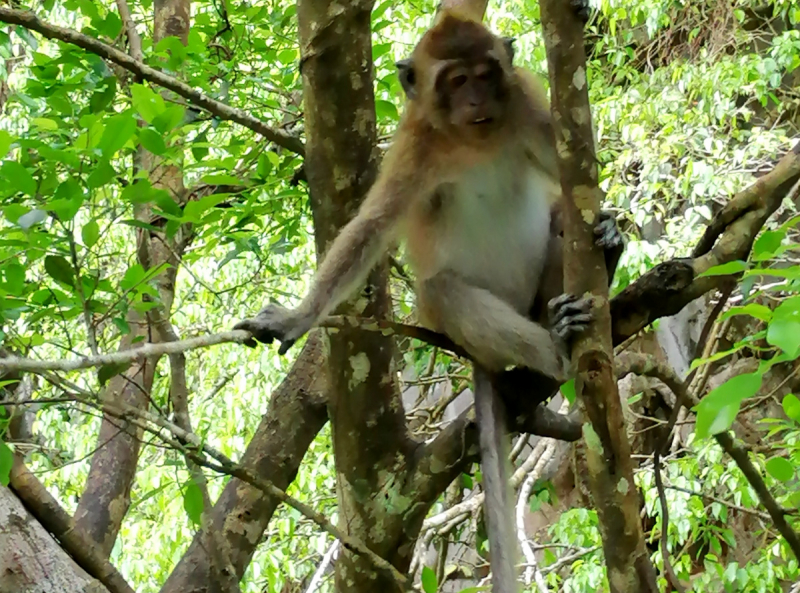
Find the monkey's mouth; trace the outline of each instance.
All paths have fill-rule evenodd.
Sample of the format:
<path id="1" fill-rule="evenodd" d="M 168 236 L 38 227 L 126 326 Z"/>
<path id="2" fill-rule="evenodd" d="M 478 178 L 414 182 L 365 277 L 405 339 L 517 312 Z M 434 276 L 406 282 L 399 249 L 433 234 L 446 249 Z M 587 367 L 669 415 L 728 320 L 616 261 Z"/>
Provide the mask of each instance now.
<path id="1" fill-rule="evenodd" d="M 472 125 L 484 125 L 489 124 L 493 122 L 493 118 L 489 117 L 481 117 L 483 118 L 478 118 L 471 121 Z"/>

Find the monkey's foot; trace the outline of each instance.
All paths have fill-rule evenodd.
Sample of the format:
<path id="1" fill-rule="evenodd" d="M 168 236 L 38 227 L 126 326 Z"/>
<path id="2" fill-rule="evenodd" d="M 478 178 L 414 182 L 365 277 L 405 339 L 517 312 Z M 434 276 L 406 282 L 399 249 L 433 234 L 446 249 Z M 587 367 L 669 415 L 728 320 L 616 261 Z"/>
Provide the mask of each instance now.
<path id="1" fill-rule="evenodd" d="M 236 324 L 233 329 L 239 329 L 249 331 L 253 338 L 244 342 L 248 347 L 255 347 L 257 341 L 269 345 L 276 339 L 281 342 L 278 354 L 285 354 L 292 345 L 310 329 L 310 324 L 306 323 L 303 316 L 298 315 L 295 311 L 287 309 L 275 303 L 271 303 L 265 307 L 254 317 L 242 321 Z"/>
<path id="2" fill-rule="evenodd" d="M 573 9 L 578 17 L 584 24 L 587 23 L 591 15 L 591 8 L 590 3 L 586 0 L 570 0 L 570 4 Z"/>
<path id="3" fill-rule="evenodd" d="M 594 233 L 596 236 L 595 244 L 605 250 L 612 250 L 624 246 L 624 238 L 619 228 L 616 220 L 611 213 L 605 211 L 601 211 L 599 217 L 599 222 L 594 229 Z"/>
<path id="4" fill-rule="evenodd" d="M 591 296 L 582 298 L 569 294 L 564 294 L 549 301 L 548 306 L 548 314 L 551 331 L 557 339 L 565 348 L 569 348 L 571 341 L 578 335 L 584 332 L 593 319 L 592 308 L 593 300 Z"/>

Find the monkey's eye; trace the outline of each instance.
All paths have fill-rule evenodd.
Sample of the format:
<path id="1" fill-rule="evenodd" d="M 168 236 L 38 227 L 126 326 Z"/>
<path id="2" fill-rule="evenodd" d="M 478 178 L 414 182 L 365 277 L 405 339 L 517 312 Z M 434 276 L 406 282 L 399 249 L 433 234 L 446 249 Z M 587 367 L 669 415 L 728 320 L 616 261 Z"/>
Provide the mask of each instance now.
<path id="1" fill-rule="evenodd" d="M 457 89 L 463 86 L 468 80 L 467 76 L 463 74 L 458 75 L 454 76 L 450 79 L 450 85 L 452 89 Z"/>
<path id="2" fill-rule="evenodd" d="M 408 69 L 405 74 L 406 82 L 408 85 L 413 86 L 416 84 L 416 79 L 415 72 L 413 68 L 408 68 Z"/>

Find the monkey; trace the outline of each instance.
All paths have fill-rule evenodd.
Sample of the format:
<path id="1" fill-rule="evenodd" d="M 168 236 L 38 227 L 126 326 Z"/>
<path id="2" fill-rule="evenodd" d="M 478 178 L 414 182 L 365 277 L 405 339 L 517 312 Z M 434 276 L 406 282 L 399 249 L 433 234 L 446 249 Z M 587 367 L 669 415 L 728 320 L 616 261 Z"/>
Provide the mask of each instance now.
<path id="1" fill-rule="evenodd" d="M 510 40 L 498 38 L 477 21 L 446 9 L 418 44 L 409 60 L 398 62 L 399 79 L 409 101 L 376 180 L 357 213 L 335 239 L 314 278 L 312 288 L 295 310 L 273 303 L 234 327 L 250 331 L 256 341 L 267 343 L 279 339 L 281 355 L 361 284 L 374 265 L 400 234 L 405 237 L 411 266 L 415 273 L 418 311 L 422 324 L 443 333 L 465 349 L 480 366 L 496 373 L 512 365 L 530 368 L 561 380 L 565 379 L 565 362 L 556 335 L 527 316 L 543 270 L 549 238 L 550 209 L 560 194 L 550 113 L 544 90 L 531 73 L 512 66 L 513 50 Z M 587 299 L 571 299 L 561 303 L 559 321 L 565 331 L 586 323 Z"/>
<path id="2" fill-rule="evenodd" d="M 558 384 L 567 378 L 569 342 L 592 322 L 592 298 L 561 294 L 563 282 L 548 277 L 560 274 L 560 238 L 556 228 L 560 188 L 551 115 L 544 88 L 532 73 L 513 66 L 513 41 L 493 34 L 476 18 L 452 9 L 439 11 L 433 27 L 424 34 L 408 59 L 397 62 L 399 80 L 406 96 L 406 107 L 375 181 L 353 219 L 341 231 L 328 250 L 316 274 L 311 289 L 295 310 L 273 303 L 233 327 L 251 332 L 249 344 L 279 342 L 281 355 L 360 286 L 388 248 L 399 238 L 405 239 L 407 253 L 416 281 L 417 308 L 421 324 L 448 336 L 469 354 L 475 365 L 474 381 L 494 588 L 495 593 L 516 591 L 516 542 L 509 501 L 505 417 L 493 382 L 509 367 L 520 367 Z M 620 234 L 612 217 L 601 217 L 595 230 L 600 244 L 608 251 L 618 250 Z M 584 0 L 569 0 L 580 13 Z"/>

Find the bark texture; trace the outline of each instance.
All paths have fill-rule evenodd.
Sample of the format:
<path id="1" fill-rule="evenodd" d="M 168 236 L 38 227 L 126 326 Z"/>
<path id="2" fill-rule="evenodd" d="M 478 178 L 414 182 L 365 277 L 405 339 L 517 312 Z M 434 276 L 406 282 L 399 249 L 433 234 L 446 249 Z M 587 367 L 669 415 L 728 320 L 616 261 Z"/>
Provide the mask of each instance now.
<path id="1" fill-rule="evenodd" d="M 330 336 L 330 392 L 329 407 L 338 480 L 340 525 L 402 571 L 408 568 L 416 532 L 406 533 L 406 513 L 414 501 L 404 489 L 413 457 L 414 445 L 407 435 L 403 408 L 393 369 L 394 341 L 383 334 L 344 328 Z M 377 163 L 371 36 L 371 1 L 332 4 L 324 0 L 300 0 L 298 14 L 307 134 L 305 167 L 309 185 L 318 254 L 322 254 L 344 224 L 355 214 L 356 209 L 375 179 Z M 367 561 L 344 549 L 336 564 L 336 589 L 350 593 L 396 589 L 388 575 L 378 574 Z M 368 279 L 368 288 L 341 309 L 361 315 L 387 318 L 391 312 L 385 264 L 380 264 Z"/>
<path id="2" fill-rule="evenodd" d="M 307 448 L 328 419 L 325 403 L 325 374 L 318 370 L 324 367 L 325 355 L 319 332 L 314 332 L 309 338 L 291 370 L 276 391 L 271 395 L 268 409 L 241 460 L 241 464 L 284 490 L 293 482 Z M 248 566 L 278 505 L 278 501 L 252 486 L 234 478 L 226 486 L 212 511 L 213 529 L 219 530 L 230 548 L 230 559 L 240 579 Z M 217 593 L 220 580 L 211 574 L 211 562 L 202 534 L 199 532 L 161 589 L 162 593 Z"/>
<path id="3" fill-rule="evenodd" d="M 108 589 L 84 572 L 41 525 L 31 516 L 12 492 L 4 486 L 0 485 L 0 593 L 62 593 L 67 591 L 78 593 L 109 593 Z"/>
<path id="4" fill-rule="evenodd" d="M 561 0 L 542 0 L 541 8 L 552 93 L 552 104 L 564 206 L 564 239 L 565 291 L 577 295 L 592 293 L 595 298 L 595 320 L 587 334 L 577 341 L 573 349 L 573 362 L 577 371 L 576 390 L 584 406 L 590 423 L 584 426 L 589 482 L 594 505 L 598 514 L 611 593 L 658 593 L 655 574 L 644 540 L 639 514 L 639 502 L 633 478 L 633 463 L 613 366 L 613 352 L 607 275 L 603 252 L 594 243 L 594 227 L 599 216 L 602 194 L 597 185 L 597 170 L 588 97 L 582 26 L 573 11 L 565 10 Z"/>

